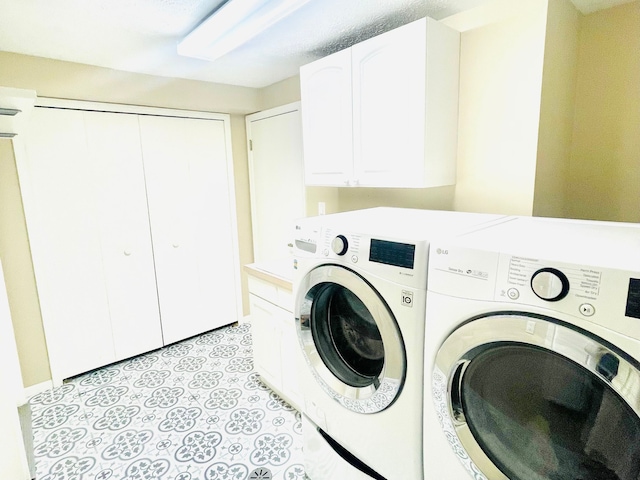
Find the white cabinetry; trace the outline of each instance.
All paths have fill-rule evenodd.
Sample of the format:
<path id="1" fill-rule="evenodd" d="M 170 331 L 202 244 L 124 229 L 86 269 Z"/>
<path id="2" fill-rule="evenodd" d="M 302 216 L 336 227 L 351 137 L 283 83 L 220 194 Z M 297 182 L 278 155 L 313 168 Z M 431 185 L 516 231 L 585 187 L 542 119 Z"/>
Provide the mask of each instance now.
<path id="1" fill-rule="evenodd" d="M 454 184 L 457 137 L 459 54 L 459 33 L 432 19 L 425 18 L 388 32 L 302 67 L 300 71 L 306 185 L 388 187 L 431 187 Z"/>
<path id="2" fill-rule="evenodd" d="M 157 109 L 148 109 L 156 115 L 36 107 L 24 139 L 25 151 L 16 157 L 52 376 L 55 384 L 71 376 L 171 343 L 237 320 L 238 292 L 237 256 L 228 178 L 226 116 L 211 120 L 158 116 Z M 226 279 L 214 285 L 213 274 Z"/>
<path id="3" fill-rule="evenodd" d="M 302 404 L 302 396 L 299 385 L 298 372 L 302 359 L 296 333 L 293 312 L 293 299 L 291 287 L 285 287 L 251 275 L 249 270 L 249 290 L 254 359 L 254 367 L 264 381 L 275 391 L 298 410 Z"/>

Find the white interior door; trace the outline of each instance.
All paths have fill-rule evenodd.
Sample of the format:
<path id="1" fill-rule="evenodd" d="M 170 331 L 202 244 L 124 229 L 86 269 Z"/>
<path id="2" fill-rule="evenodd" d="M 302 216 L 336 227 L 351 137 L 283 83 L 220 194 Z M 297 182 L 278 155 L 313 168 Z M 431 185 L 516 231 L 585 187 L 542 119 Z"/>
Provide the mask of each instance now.
<path id="1" fill-rule="evenodd" d="M 290 257 L 289 245 L 293 236 L 293 220 L 305 216 L 304 168 L 302 145 L 301 117 L 298 103 L 247 116 L 247 134 L 250 141 L 249 160 L 254 258 L 255 262 L 280 260 Z"/>
<path id="2" fill-rule="evenodd" d="M 17 158 L 17 162 L 40 302 L 53 380 L 56 384 L 63 379 L 115 361 L 115 355 L 102 262 L 99 221 L 96 212 L 96 193 L 88 150 L 83 111 L 35 108 L 32 114 L 26 141 L 26 156 Z"/>
<path id="3" fill-rule="evenodd" d="M 136 116 L 111 113 L 86 111 L 84 115 L 89 153 L 88 157 L 96 198 L 96 215 L 99 226 L 105 277 L 112 331 L 117 359 L 122 359 L 161 347 L 162 342 L 154 266 L 142 160 L 138 121 Z"/>
<path id="4" fill-rule="evenodd" d="M 237 321 L 239 299 L 237 259 L 237 249 L 234 242 L 235 228 L 235 208 L 231 198 L 229 164 L 224 121 L 168 117 L 140 116 L 139 119 L 155 260 L 161 319 L 164 341 L 168 344 Z"/>

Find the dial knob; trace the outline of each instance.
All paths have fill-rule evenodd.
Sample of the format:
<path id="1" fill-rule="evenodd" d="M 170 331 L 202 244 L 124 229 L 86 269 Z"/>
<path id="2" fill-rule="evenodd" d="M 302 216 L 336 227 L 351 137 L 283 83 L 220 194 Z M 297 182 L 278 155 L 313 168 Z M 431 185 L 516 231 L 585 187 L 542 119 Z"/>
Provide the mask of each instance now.
<path id="1" fill-rule="evenodd" d="M 541 299 L 549 301 L 558 301 L 562 299 L 568 294 L 570 286 L 569 281 L 565 274 L 558 270 L 553 268 L 543 268 L 534 273 L 531 280 L 531 287 L 534 293 Z"/>
<path id="2" fill-rule="evenodd" d="M 333 252 L 340 256 L 344 255 L 348 249 L 348 242 L 346 237 L 342 235 L 337 235 L 333 240 L 331 244 L 331 249 L 332 247 Z"/>

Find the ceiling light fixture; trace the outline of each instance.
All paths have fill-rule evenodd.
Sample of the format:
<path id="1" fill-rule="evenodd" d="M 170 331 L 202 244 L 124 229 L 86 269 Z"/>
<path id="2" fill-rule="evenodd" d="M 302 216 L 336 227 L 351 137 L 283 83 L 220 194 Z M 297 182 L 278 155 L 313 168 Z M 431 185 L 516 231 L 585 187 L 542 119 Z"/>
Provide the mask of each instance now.
<path id="1" fill-rule="evenodd" d="M 307 3 L 310 0 L 229 0 L 183 39 L 178 45 L 177 52 L 181 55 L 212 61 L 217 59 L 245 43 Z"/>

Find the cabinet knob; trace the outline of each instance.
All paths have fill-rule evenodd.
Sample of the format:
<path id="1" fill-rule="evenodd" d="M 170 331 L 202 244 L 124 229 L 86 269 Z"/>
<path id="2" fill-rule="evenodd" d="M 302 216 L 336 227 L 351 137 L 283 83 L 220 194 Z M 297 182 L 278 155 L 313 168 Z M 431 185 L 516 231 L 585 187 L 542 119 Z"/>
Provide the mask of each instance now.
<path id="1" fill-rule="evenodd" d="M 177 248 L 179 247 L 179 243 L 173 243 L 172 246 L 173 248 Z"/>
<path id="2" fill-rule="evenodd" d="M 123 252 L 125 256 L 130 256 L 132 253 L 133 252 L 129 249 L 125 249 L 124 252 Z"/>

